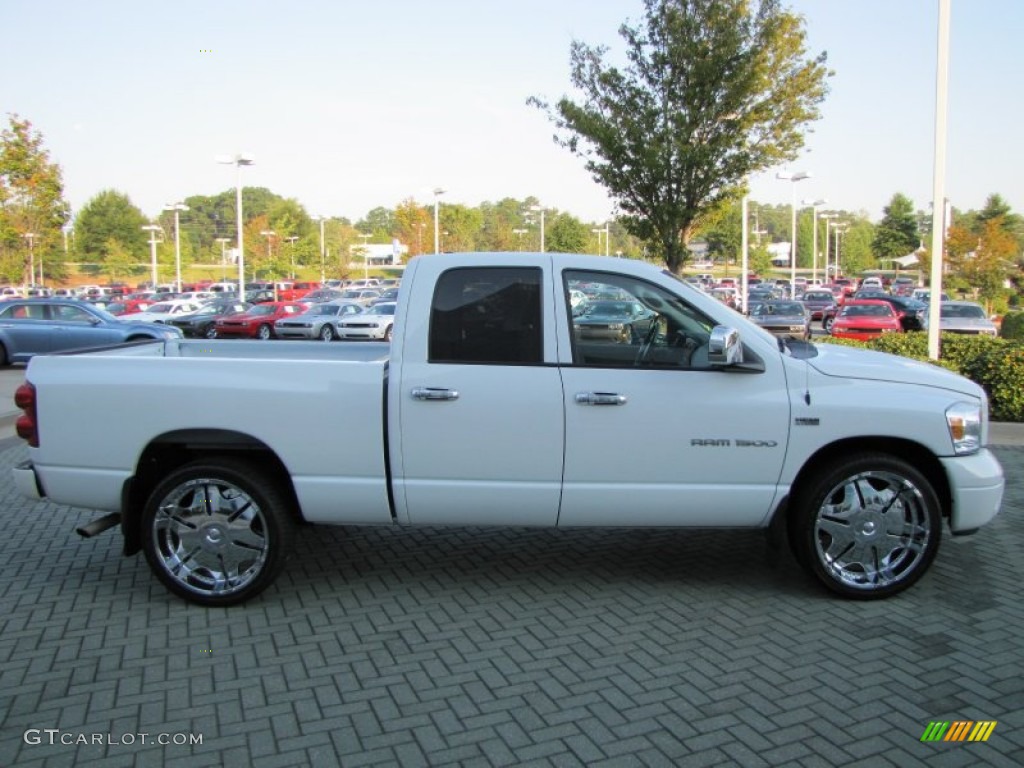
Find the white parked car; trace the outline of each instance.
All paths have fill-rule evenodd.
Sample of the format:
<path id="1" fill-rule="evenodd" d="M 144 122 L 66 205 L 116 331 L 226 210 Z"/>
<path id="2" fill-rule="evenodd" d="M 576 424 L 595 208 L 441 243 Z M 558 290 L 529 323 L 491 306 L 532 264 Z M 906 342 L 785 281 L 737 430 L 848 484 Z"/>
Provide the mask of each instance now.
<path id="1" fill-rule="evenodd" d="M 198 311 L 202 305 L 200 301 L 193 300 L 173 299 L 151 305 L 148 310 L 131 315 L 132 322 L 145 322 L 166 323 L 172 318 Z"/>
<path id="2" fill-rule="evenodd" d="M 374 305 L 362 313 L 337 321 L 338 336 L 343 339 L 391 340 L 397 303 L 393 302 L 385 302 Z"/>
<path id="3" fill-rule="evenodd" d="M 998 330 L 996 326 L 986 314 L 983 307 L 975 302 L 963 301 L 942 301 L 940 305 L 940 316 L 939 325 L 940 331 L 960 334 L 998 336 Z M 929 314 L 925 311 L 922 323 L 926 331 L 929 325 Z"/>

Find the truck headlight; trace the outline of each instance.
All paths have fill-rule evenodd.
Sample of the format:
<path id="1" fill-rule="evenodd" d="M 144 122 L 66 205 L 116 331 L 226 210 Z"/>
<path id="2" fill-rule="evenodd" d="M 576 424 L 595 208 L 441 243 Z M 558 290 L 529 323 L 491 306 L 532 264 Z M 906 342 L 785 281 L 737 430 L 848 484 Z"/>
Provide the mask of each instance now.
<path id="1" fill-rule="evenodd" d="M 981 447 L 981 439 L 982 417 L 980 404 L 961 402 L 948 407 L 946 411 L 947 424 L 955 453 L 959 455 L 975 454 Z"/>

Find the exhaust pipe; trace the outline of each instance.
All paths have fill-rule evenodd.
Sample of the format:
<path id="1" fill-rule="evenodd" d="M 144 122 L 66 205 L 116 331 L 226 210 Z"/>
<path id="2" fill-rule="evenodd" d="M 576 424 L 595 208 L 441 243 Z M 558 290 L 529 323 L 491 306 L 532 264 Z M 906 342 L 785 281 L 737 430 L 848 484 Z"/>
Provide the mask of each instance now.
<path id="1" fill-rule="evenodd" d="M 91 538 L 121 523 L 121 513 L 115 512 L 109 514 L 76 528 L 76 532 L 83 538 Z"/>

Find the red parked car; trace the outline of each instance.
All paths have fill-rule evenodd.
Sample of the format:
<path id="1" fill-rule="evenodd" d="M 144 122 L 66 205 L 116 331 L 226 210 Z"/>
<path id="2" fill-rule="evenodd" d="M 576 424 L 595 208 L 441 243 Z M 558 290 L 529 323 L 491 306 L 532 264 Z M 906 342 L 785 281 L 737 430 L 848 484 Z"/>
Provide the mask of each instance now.
<path id="1" fill-rule="evenodd" d="M 281 301 L 295 301 L 304 298 L 308 293 L 322 288 L 321 283 L 314 281 L 295 281 L 289 288 L 283 289 L 279 289 L 278 296 Z"/>
<path id="2" fill-rule="evenodd" d="M 863 300 L 851 299 L 846 301 L 831 324 L 830 332 L 833 337 L 867 340 L 892 332 L 900 332 L 902 328 L 899 316 L 890 303 L 879 300 Z"/>
<path id="3" fill-rule="evenodd" d="M 269 339 L 274 338 L 274 322 L 279 319 L 303 313 L 309 307 L 301 303 L 289 301 L 258 303 L 243 313 L 219 318 L 215 323 L 216 338 L 250 338 Z"/>

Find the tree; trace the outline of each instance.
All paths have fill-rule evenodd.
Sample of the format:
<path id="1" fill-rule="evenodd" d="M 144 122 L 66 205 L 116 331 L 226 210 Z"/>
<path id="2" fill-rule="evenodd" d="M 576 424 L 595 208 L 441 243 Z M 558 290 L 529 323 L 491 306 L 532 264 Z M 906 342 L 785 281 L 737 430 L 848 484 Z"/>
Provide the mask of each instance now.
<path id="1" fill-rule="evenodd" d="M 782 9 L 778 0 L 645 0 L 644 26 L 620 26 L 628 63 L 623 71 L 605 62 L 606 49 L 574 41 L 571 48 L 571 83 L 584 97 L 580 104 L 564 96 L 553 107 L 535 96 L 529 102 L 546 111 L 557 127 L 556 142 L 585 159 L 585 166 L 627 215 L 622 221 L 630 232 L 651 242 L 673 272 L 680 272 L 687 255 L 687 244 L 705 215 L 740 193 L 749 175 L 795 158 L 803 143 L 803 126 L 819 117 L 818 106 L 827 94 L 825 54 L 807 59 L 802 18 Z"/>
<path id="2" fill-rule="evenodd" d="M 83 260 L 102 264 L 110 253 L 110 242 L 116 242 L 136 260 L 144 259 L 149 253 L 147 233 L 141 228 L 149 223 L 139 208 L 134 205 L 126 194 L 113 190 L 105 190 L 92 197 L 79 212 L 75 222 L 75 236 L 76 248 Z M 170 226 L 163 229 L 173 242 L 173 213 L 169 219 Z"/>
<path id="3" fill-rule="evenodd" d="M 9 282 L 34 282 L 33 275 L 28 275 L 30 244 L 32 254 L 51 263 L 63 258 L 60 248 L 62 241 L 61 227 L 69 220 L 69 208 L 63 197 L 63 184 L 60 166 L 50 161 L 48 152 L 44 149 L 42 135 L 27 121 L 11 113 L 7 128 L 0 132 L 0 278 Z"/>
<path id="4" fill-rule="evenodd" d="M 589 251 L 588 244 L 592 236 L 590 229 L 577 218 L 568 213 L 562 212 L 552 217 L 547 225 L 545 249 L 550 252 L 569 253 L 585 253 Z"/>
<path id="5" fill-rule="evenodd" d="M 410 256 L 420 255 L 432 249 L 432 217 L 427 208 L 417 203 L 410 197 L 401 202 L 395 211 L 396 235 L 402 243 L 408 245 Z M 428 229 L 430 234 L 427 236 Z"/>
<path id="6" fill-rule="evenodd" d="M 875 256 L 880 259 L 889 259 L 905 256 L 917 249 L 920 243 L 920 235 L 912 201 L 902 193 L 895 193 L 888 204 L 883 210 L 883 218 L 876 227 L 872 246 Z"/>

